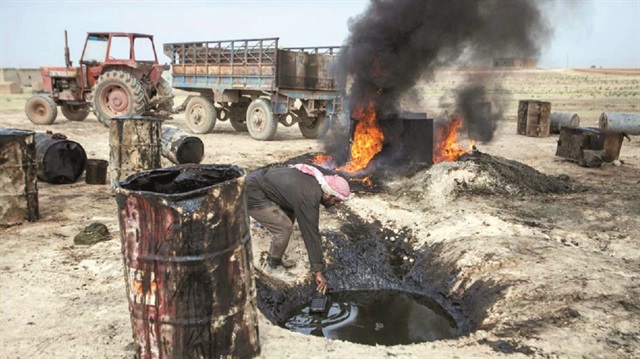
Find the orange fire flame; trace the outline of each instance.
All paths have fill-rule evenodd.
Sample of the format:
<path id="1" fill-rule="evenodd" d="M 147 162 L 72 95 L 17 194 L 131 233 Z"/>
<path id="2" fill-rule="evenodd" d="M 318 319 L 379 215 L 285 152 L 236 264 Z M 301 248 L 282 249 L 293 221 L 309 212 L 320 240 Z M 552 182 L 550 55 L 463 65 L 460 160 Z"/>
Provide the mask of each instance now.
<path id="1" fill-rule="evenodd" d="M 328 154 L 323 154 L 321 153 L 317 155 L 311 160 L 311 163 L 324 167 L 328 167 L 333 161 L 333 157 L 332 156 Z"/>
<path id="2" fill-rule="evenodd" d="M 472 151 L 476 141 L 470 140 L 467 147 L 463 146 L 458 138 L 458 132 L 464 122 L 463 117 L 456 116 L 451 118 L 441 127 L 437 131 L 434 147 L 434 152 L 433 159 L 435 164 L 442 162 L 452 162 L 457 160 L 460 156 Z"/>
<path id="3" fill-rule="evenodd" d="M 375 186 L 370 176 L 367 176 L 363 178 L 351 178 L 350 177 L 349 182 L 357 183 L 361 183 L 363 186 L 368 187 L 375 187 Z"/>
<path id="4" fill-rule="evenodd" d="M 338 168 L 338 170 L 350 173 L 358 172 L 366 167 L 374 156 L 382 150 L 384 136 L 380 128 L 377 123 L 377 111 L 372 101 L 367 108 L 358 108 L 352 113 L 352 117 L 357 120 L 352 144 L 350 150 L 350 161 L 345 165 Z"/>

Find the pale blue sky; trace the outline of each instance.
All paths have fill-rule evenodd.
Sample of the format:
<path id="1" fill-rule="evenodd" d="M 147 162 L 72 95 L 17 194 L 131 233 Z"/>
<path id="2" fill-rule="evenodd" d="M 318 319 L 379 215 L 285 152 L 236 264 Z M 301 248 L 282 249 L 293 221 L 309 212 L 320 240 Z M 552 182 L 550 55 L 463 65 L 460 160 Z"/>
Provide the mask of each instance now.
<path id="1" fill-rule="evenodd" d="M 340 45 L 348 35 L 348 19 L 362 13 L 369 3 L 365 0 L 307 0 L 287 1 L 283 0 L 241 1 L 133 1 L 59 1 L 0 0 L 0 67 L 34 67 L 64 64 L 64 29 L 68 30 L 72 61 L 77 64 L 87 32 L 115 31 L 148 33 L 154 35 L 161 62 L 168 62 L 161 50 L 162 43 L 270 37 L 279 37 L 281 45 L 287 47 Z M 555 29 L 555 35 L 548 45 L 543 47 L 539 67 L 587 67 L 591 66 L 640 68 L 640 0 L 569 0 L 548 8 L 544 15 Z"/>

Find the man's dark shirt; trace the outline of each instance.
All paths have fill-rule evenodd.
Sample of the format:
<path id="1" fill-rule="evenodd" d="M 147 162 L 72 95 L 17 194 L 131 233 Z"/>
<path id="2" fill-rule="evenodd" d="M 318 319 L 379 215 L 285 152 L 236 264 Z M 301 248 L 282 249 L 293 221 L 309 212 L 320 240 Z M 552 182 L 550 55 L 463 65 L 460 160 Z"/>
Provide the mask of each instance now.
<path id="1" fill-rule="evenodd" d="M 257 170 L 246 176 L 246 186 L 247 204 L 249 209 L 260 209 L 275 205 L 279 206 L 285 211 L 293 214 L 298 223 L 307 250 L 312 272 L 323 271 L 324 264 L 319 227 L 319 208 L 323 192 L 315 177 L 304 173 L 294 168 L 285 167 L 283 168 L 273 168 Z"/>

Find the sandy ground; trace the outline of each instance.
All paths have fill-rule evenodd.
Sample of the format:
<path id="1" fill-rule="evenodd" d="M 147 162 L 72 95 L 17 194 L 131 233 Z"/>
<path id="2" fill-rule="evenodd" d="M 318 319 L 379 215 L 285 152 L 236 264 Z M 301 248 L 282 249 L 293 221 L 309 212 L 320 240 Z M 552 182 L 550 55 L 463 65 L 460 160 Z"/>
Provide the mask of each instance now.
<path id="1" fill-rule="evenodd" d="M 573 357 L 632 358 L 640 355 L 640 136 L 623 143 L 619 165 L 607 164 L 599 168 L 587 169 L 554 157 L 557 137 L 533 138 L 516 135 L 515 117 L 518 99 L 533 98 L 552 101 L 552 111 L 577 112 L 585 125 L 595 126 L 600 112 L 639 112 L 640 102 L 640 72 L 534 70 L 499 73 L 504 77 L 503 87 L 512 92 L 505 120 L 500 123 L 494 141 L 478 146 L 483 152 L 521 162 L 551 176 L 567 175 L 570 183 L 584 187 L 582 191 L 562 195 L 546 193 L 534 195 L 476 195 L 472 192 L 455 195 L 461 183 L 483 179 L 465 164 L 445 163 L 409 178 L 394 178 L 382 194 L 359 194 L 343 205 L 367 221 L 379 221 L 388 228 L 408 228 L 413 232 L 415 249 L 431 248 L 431 265 L 442 270 L 427 277 L 450 300 L 460 300 L 475 324 L 470 334 L 456 339 L 402 346 L 367 346 L 292 333 L 273 324 L 261 315 L 259 323 L 262 358 L 480 357 Z M 0 229 L 0 358 L 132 358 L 133 343 L 125 290 L 115 201 L 107 186 L 86 185 L 83 178 L 71 185 L 38 184 L 41 220 Z M 213 133 L 198 136 L 205 142 L 205 163 L 233 163 L 248 170 L 323 149 L 317 141 L 303 139 L 296 127 L 280 128 L 275 141 L 257 142 L 244 133 L 235 132 L 229 123 L 218 123 Z M 31 125 L 21 110 L 25 96 L 3 94 L 0 98 L 0 127 L 60 132 L 82 144 L 90 158 L 109 159 L 108 131 L 91 116 L 83 122 L 69 122 L 61 116 L 51 127 Z M 417 93 L 427 110 L 441 102 L 464 74 L 446 71 Z M 114 236 L 111 240 L 90 246 L 73 245 L 73 237 L 92 222 L 103 222 Z M 287 253 L 301 264 L 293 272 L 298 282 L 306 280 L 304 247 L 297 231 Z M 321 232 L 337 231 L 344 220 L 342 211 L 322 212 Z M 259 266 L 260 253 L 268 248 L 268 236 L 260 229 L 252 225 L 254 263 Z M 172 124 L 186 129 L 183 117 L 177 115 Z"/>

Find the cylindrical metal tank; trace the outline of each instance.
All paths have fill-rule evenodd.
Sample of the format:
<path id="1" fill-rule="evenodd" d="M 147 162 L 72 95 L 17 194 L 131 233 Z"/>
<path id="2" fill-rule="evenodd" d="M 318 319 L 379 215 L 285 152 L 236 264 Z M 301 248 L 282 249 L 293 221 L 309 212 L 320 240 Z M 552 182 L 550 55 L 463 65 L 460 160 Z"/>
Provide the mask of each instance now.
<path id="1" fill-rule="evenodd" d="M 602 113 L 599 119 L 599 127 L 606 130 L 624 133 L 628 135 L 640 135 L 640 114 L 634 113 Z"/>
<path id="2" fill-rule="evenodd" d="M 580 119 L 578 115 L 574 113 L 552 112 L 550 120 L 550 133 L 559 134 L 562 127 L 579 127 L 580 123 Z"/>
<path id="3" fill-rule="evenodd" d="M 88 159 L 86 163 L 85 180 L 86 184 L 106 184 L 107 170 L 109 163 L 108 161 L 99 159 Z"/>
<path id="4" fill-rule="evenodd" d="M 10 225 L 36 220 L 40 217 L 38 203 L 37 174 L 35 139 L 35 135 L 33 131 L 14 129 L 0 129 L 0 225 Z"/>
<path id="5" fill-rule="evenodd" d="M 191 136 L 174 126 L 168 125 L 162 125 L 162 155 L 173 163 L 178 164 L 194 163 L 196 164 L 201 162 L 204 154 L 204 145 L 201 139 L 195 136 Z"/>
<path id="6" fill-rule="evenodd" d="M 117 182 L 122 180 L 132 174 L 142 171 L 161 167 L 161 130 L 162 120 L 154 117 L 140 116 L 124 116 L 111 119 L 109 143 L 110 149 L 110 178 L 111 186 L 115 186 Z"/>
<path id="7" fill-rule="evenodd" d="M 36 157 L 38 174 L 38 178 L 45 182 L 55 184 L 64 184 L 73 183 L 81 176 L 84 171 L 87 157 L 83 148 L 79 143 L 68 140 L 66 136 L 62 134 L 48 134 L 38 133 L 35 135 L 36 147 Z"/>
<path id="8" fill-rule="evenodd" d="M 233 165 L 196 165 L 190 164 L 138 173 L 117 184 L 115 189 L 121 235 L 126 286 L 137 358 L 252 358 L 260 353 L 254 280 L 252 274 L 252 254 L 250 242 L 249 220 L 244 199 L 245 184 L 243 170 Z"/>

